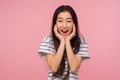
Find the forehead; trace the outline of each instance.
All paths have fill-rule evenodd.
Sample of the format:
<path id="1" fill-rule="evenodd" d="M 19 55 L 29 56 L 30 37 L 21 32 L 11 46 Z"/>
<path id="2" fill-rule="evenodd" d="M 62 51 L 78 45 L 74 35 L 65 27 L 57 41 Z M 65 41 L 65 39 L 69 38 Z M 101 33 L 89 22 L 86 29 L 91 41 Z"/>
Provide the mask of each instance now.
<path id="1" fill-rule="evenodd" d="M 71 18 L 72 20 L 72 18 L 71 14 L 67 11 L 63 11 L 65 12 L 60 12 L 57 17 L 59 20 L 59 18 L 62 19 L 60 18 L 64 19 Z"/>

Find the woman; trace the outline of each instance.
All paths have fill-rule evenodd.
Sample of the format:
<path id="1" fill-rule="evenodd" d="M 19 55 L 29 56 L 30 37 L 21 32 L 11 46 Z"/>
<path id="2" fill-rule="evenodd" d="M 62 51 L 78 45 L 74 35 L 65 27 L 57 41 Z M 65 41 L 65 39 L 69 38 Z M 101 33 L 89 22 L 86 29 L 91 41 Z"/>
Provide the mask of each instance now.
<path id="1" fill-rule="evenodd" d="M 88 49 L 87 44 L 84 38 L 84 37 L 79 35 L 78 22 L 76 14 L 72 7 L 68 5 L 61 5 L 63 6 L 59 6 L 55 11 L 53 16 L 52 25 L 51 35 L 45 37 L 42 42 L 40 46 L 39 51 L 38 51 L 41 57 L 47 60 L 47 61 L 49 68 L 48 76 L 48 80 L 78 80 L 78 70 L 83 59 L 85 58 L 89 58 Z"/>

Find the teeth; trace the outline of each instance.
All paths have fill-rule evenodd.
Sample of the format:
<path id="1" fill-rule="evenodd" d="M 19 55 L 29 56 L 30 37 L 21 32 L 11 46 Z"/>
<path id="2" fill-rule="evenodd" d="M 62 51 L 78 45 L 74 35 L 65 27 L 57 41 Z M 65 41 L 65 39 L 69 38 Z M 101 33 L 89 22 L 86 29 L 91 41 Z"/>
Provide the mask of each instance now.
<path id="1" fill-rule="evenodd" d="M 69 31 L 67 30 L 60 30 L 64 33 L 67 33 Z"/>
<path id="2" fill-rule="evenodd" d="M 68 30 L 64 30 L 62 31 L 66 31 Z"/>

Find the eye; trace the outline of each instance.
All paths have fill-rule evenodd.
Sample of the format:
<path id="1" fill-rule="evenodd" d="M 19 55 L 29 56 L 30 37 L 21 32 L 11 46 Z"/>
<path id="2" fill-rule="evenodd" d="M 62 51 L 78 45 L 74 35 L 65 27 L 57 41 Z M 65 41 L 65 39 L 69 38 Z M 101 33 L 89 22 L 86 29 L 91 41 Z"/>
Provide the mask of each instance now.
<path id="1" fill-rule="evenodd" d="M 69 23 L 73 22 L 72 21 L 71 17 L 70 19 L 67 19 L 68 24 Z"/>
<path id="2" fill-rule="evenodd" d="M 68 23 L 71 23 L 73 21 L 71 20 L 67 20 Z"/>
<path id="3" fill-rule="evenodd" d="M 58 22 L 62 22 L 62 20 L 58 20 Z"/>
<path id="4" fill-rule="evenodd" d="M 62 20 L 60 19 L 58 19 L 57 22 L 62 22 Z"/>
<path id="5" fill-rule="evenodd" d="M 73 22 L 69 20 L 69 21 L 66 22 Z"/>

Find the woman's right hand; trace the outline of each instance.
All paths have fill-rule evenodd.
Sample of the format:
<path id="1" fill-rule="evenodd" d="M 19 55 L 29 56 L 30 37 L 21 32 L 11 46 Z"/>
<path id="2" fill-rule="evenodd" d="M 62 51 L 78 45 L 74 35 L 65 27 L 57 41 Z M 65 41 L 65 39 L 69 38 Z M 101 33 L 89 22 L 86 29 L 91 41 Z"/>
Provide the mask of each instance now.
<path id="1" fill-rule="evenodd" d="M 64 41 L 65 40 L 58 32 L 56 24 L 54 27 L 54 31 L 56 36 L 60 41 Z"/>

